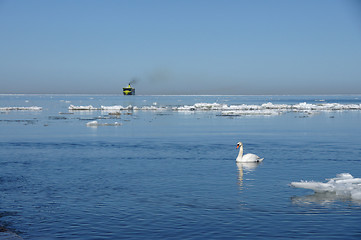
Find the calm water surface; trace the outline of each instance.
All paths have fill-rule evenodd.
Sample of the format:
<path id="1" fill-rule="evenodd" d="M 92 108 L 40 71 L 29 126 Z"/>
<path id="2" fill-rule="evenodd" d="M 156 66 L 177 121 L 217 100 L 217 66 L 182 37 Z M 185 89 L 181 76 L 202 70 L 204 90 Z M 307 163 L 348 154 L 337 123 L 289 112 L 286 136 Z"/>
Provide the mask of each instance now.
<path id="1" fill-rule="evenodd" d="M 228 117 L 222 116 L 216 111 L 123 111 L 120 116 L 101 111 L 68 111 L 69 105 L 114 106 L 180 106 L 198 103 L 259 104 L 270 102 L 277 104 L 317 103 L 324 102 L 347 104 L 361 104 L 361 96 L 129 96 L 43 95 L 0 95 L 0 107 L 27 106 L 41 106 L 43 111 L 0 111 L 0 227 L 16 233 L 25 239 L 287 239 L 361 239 L 361 203 L 344 196 L 337 196 L 333 194 L 315 194 L 312 190 L 295 189 L 288 186 L 291 181 L 308 180 L 323 181 L 340 173 L 348 173 L 361 178 L 361 111 L 326 111 L 309 114 L 297 112 L 289 112 L 274 116 L 250 116 Z M 235 147 L 238 140 L 244 143 L 246 153 L 254 153 L 266 159 L 260 165 L 242 165 L 235 162 L 238 152 Z M 87 127 L 86 123 L 95 120 L 102 123 L 121 122 L 122 126 L 109 126 Z"/>

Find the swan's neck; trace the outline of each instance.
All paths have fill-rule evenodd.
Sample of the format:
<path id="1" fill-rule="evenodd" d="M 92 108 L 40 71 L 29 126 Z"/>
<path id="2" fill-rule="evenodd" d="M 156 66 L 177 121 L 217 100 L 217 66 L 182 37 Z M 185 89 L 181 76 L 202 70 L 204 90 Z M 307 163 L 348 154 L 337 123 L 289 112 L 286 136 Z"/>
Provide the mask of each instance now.
<path id="1" fill-rule="evenodd" d="M 242 159 L 243 155 L 243 146 L 240 146 L 239 153 L 237 159 Z"/>

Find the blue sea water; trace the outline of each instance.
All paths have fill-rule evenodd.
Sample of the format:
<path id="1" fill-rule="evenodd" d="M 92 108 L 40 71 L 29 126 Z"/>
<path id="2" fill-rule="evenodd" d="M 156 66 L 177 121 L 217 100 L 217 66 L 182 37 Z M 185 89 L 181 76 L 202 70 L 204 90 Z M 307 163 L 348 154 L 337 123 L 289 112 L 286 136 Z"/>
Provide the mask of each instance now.
<path id="1" fill-rule="evenodd" d="M 270 102 L 274 104 L 322 103 L 361 104 L 361 96 L 126 96 L 103 95 L 0 95 L 0 227 L 27 239 L 361 239 L 361 202 L 347 195 L 315 193 L 311 190 L 293 188 L 288 185 L 293 181 L 308 180 L 323 181 L 340 173 L 348 173 L 361 178 L 361 110 L 338 111 L 334 110 L 305 112 L 301 111 L 289 111 L 274 115 L 255 115 L 223 116 L 219 110 L 197 111 L 173 111 L 172 107 L 207 103 L 259 105 Z M 80 106 L 146 106 L 167 107 L 166 110 L 125 110 L 115 114 L 100 110 L 86 111 L 69 111 L 69 105 Z M 253 165 L 236 164 L 235 160 L 238 154 L 236 143 L 243 141 L 245 153 L 254 153 L 266 159 L 261 164 Z M 5 107 L 27 107 L 42 106 L 42 110 L 6 110 Z M 86 125 L 93 120 L 101 125 L 90 127 Z M 122 125 L 112 125 L 115 121 Z"/>

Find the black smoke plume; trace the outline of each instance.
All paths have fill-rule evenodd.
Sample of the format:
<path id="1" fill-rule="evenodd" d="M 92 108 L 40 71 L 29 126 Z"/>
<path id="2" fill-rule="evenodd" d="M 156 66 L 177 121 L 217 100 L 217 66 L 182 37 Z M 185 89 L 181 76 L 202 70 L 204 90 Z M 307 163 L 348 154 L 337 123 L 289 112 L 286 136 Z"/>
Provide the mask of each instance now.
<path id="1" fill-rule="evenodd" d="M 129 83 L 129 84 L 134 85 L 138 83 L 140 81 L 136 78 L 132 78 L 132 79 Z"/>

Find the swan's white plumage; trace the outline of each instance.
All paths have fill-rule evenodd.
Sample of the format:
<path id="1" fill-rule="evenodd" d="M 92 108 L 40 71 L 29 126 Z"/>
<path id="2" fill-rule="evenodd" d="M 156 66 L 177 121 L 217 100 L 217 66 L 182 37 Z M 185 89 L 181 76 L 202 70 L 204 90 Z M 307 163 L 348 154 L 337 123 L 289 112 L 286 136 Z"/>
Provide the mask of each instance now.
<path id="1" fill-rule="evenodd" d="M 259 162 L 263 161 L 264 158 L 260 158 L 260 157 L 254 154 L 251 154 L 251 153 L 243 155 L 243 144 L 242 142 L 238 142 L 237 144 L 237 148 L 241 148 L 239 150 L 238 158 L 237 156 L 236 162 Z"/>

